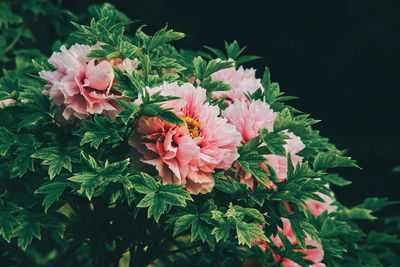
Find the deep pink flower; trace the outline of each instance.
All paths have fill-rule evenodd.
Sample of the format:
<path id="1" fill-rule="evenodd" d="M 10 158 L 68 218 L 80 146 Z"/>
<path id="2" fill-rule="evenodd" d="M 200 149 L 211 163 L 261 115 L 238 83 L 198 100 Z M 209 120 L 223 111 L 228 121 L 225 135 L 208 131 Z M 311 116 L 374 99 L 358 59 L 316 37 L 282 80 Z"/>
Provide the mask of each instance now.
<path id="1" fill-rule="evenodd" d="M 119 106 L 114 99 L 120 97 L 120 94 L 113 89 L 114 75 L 112 68 L 112 64 L 131 72 L 137 64 L 137 60 L 128 60 L 114 59 L 110 61 L 99 59 L 90 59 L 85 57 L 89 52 L 95 49 L 99 49 L 98 45 L 92 46 L 76 44 L 67 49 L 63 46 L 60 48 L 61 52 L 54 52 L 48 61 L 57 69 L 54 71 L 42 71 L 39 73 L 40 77 L 49 83 L 45 86 L 44 94 L 48 95 L 53 100 L 55 104 L 63 108 L 63 115 L 67 120 L 72 116 L 82 119 L 87 117 L 90 114 L 100 114 L 104 113 L 111 116 L 117 114 Z"/>
<path id="2" fill-rule="evenodd" d="M 223 69 L 216 72 L 211 75 L 213 81 L 221 81 L 231 86 L 233 90 L 225 91 L 217 91 L 212 93 L 215 98 L 220 98 L 226 95 L 228 102 L 233 102 L 237 100 L 247 100 L 245 94 L 250 94 L 254 93 L 257 89 L 262 87 L 261 80 L 256 78 L 255 75 L 256 70 L 252 68 L 248 69 L 244 69 L 241 65 L 238 69 L 233 68 L 235 67 Z"/>
<path id="3" fill-rule="evenodd" d="M 202 88 L 196 88 L 188 82 L 180 86 L 175 82 L 169 85 L 166 81 L 162 86 L 148 89 L 149 93 L 152 94 L 161 90 L 161 95 L 182 97 L 180 99 L 167 101 L 163 104 L 163 108 L 170 108 L 187 123 L 183 125 L 169 124 L 157 117 L 142 117 L 139 121 L 136 131 L 137 135 L 130 140 L 130 144 L 136 148 L 143 156 L 142 161 L 155 166 L 164 183 L 173 183 L 185 185 L 188 191 L 194 194 L 210 192 L 214 184 L 213 172 L 215 168 L 228 169 L 238 157 L 237 148 L 240 144 L 241 137 L 233 125 L 229 124 L 226 119 L 218 117 L 220 111 L 217 106 L 211 106 L 206 102 L 206 91 Z M 137 103 L 141 103 L 140 98 Z"/>
<path id="4" fill-rule="evenodd" d="M 272 110 L 268 104 L 259 100 L 249 102 L 244 100 L 238 100 L 229 105 L 223 112 L 223 117 L 227 118 L 229 123 L 233 124 L 242 136 L 242 143 L 244 144 L 258 135 L 258 131 L 263 128 L 265 128 L 269 131 L 273 131 L 273 125 L 277 115 L 277 113 Z M 268 170 L 265 164 L 271 166 L 276 173 L 278 183 L 279 182 L 287 178 L 287 171 L 288 165 L 287 158 L 271 154 L 267 155 L 265 155 L 267 162 L 260 165 L 267 170 Z M 290 152 L 292 163 L 296 168 L 297 163 L 302 161 L 302 157 L 296 155 L 305 147 L 300 138 L 292 133 L 285 130 L 285 134 L 290 138 L 285 141 L 288 143 L 284 145 L 286 153 Z M 234 164 L 241 176 L 240 181 L 246 184 L 252 189 L 254 186 L 254 178 L 246 173 L 240 168 L 239 164 Z M 274 186 L 271 182 L 270 186 Z"/>

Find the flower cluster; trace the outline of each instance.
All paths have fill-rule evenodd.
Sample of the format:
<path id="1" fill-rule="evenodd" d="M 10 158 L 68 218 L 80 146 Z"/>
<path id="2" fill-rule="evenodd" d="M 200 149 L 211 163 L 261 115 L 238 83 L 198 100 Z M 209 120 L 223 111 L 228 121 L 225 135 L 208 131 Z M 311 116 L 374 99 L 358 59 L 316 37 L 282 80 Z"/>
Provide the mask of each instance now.
<path id="1" fill-rule="evenodd" d="M 255 93 L 257 89 L 262 88 L 261 81 L 255 77 L 255 70 L 231 67 L 217 71 L 211 75 L 213 81 L 221 81 L 231 86 L 233 90 L 225 91 L 213 91 L 212 100 L 224 98 L 227 107 L 223 110 L 207 101 L 207 90 L 191 83 L 165 82 L 159 86 L 142 88 L 149 95 L 159 95 L 167 98 L 160 106 L 164 109 L 174 113 L 184 123 L 171 123 L 158 116 L 140 116 L 132 127 L 134 134 L 130 137 L 129 144 L 141 154 L 141 161 L 154 167 L 163 183 L 183 185 L 192 194 L 206 193 L 211 192 L 215 184 L 214 174 L 216 170 L 235 170 L 238 181 L 246 185 L 253 191 L 257 186 L 264 187 L 253 175 L 245 171 L 237 161 L 239 157 L 238 148 L 259 135 L 261 128 L 273 133 L 277 114 L 268 103 L 260 100 L 250 100 L 247 96 Z M 138 60 L 90 58 L 85 56 L 95 49 L 99 49 L 99 45 L 92 46 L 76 44 L 69 49 L 61 46 L 61 52 L 54 52 L 49 61 L 57 70 L 40 72 L 40 77 L 48 82 L 44 91 L 63 111 L 63 115 L 67 120 L 72 116 L 82 119 L 91 114 L 104 114 L 114 118 L 116 113 L 122 109 L 114 99 L 123 98 L 121 93 L 113 88 L 115 81 L 112 65 L 131 74 L 136 69 Z M 269 178 L 271 174 L 268 166 L 273 170 L 277 183 L 287 180 L 289 159 L 294 167 L 304 159 L 298 154 L 306 147 L 300 138 L 291 132 L 285 130 L 281 132 L 287 137 L 283 148 L 289 157 L 267 153 L 263 155 L 265 162 L 259 165 L 266 171 L 270 191 L 277 187 Z M 306 244 L 316 247 L 305 251 L 307 258 L 315 262 L 315 266 L 325 266 L 321 263 L 324 253 L 320 245 L 307 235 Z M 329 203 L 324 203 L 309 199 L 307 205 L 316 217 L 329 207 Z M 297 242 L 288 219 L 282 217 L 283 227 L 278 229 L 294 244 Z M 287 266 L 299 266 L 288 259 L 281 259 L 279 255 L 273 252 L 277 261 Z M 270 237 L 276 246 L 283 246 L 279 237 Z M 139 106 L 143 104 L 143 94 L 133 102 Z M 268 246 L 264 240 L 258 243 L 265 250 Z M 143 71 L 137 71 L 138 75 L 143 75 Z"/>

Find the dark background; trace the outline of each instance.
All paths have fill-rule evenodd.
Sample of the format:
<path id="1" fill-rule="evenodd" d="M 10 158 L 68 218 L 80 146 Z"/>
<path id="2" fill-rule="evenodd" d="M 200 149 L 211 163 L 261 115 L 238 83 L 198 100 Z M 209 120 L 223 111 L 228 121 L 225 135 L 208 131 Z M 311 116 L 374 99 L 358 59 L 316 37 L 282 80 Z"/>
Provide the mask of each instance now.
<path id="1" fill-rule="evenodd" d="M 242 45 L 248 45 L 247 54 L 263 56 L 262 60 L 250 63 L 259 70 L 258 75 L 260 78 L 265 64 L 271 69 L 272 81 L 278 81 L 287 94 L 302 97 L 290 104 L 322 121 L 315 127 L 321 130 L 322 135 L 328 137 L 341 149 L 348 149 L 350 154 L 364 170 L 346 169 L 341 172 L 344 177 L 352 181 L 352 185 L 335 189 L 338 199 L 345 204 L 352 205 L 359 204 L 364 198 L 373 196 L 388 197 L 393 200 L 399 200 L 399 175 L 391 172 L 392 168 L 400 164 L 400 145 L 398 128 L 400 111 L 399 103 L 400 19 L 400 1 L 396 0 L 274 1 L 161 1 L 147 0 L 143 1 L 109 1 L 133 19 L 139 19 L 141 24 L 150 25 L 143 30 L 151 34 L 168 23 L 171 28 L 188 34 L 186 38 L 176 43 L 178 47 L 199 51 L 205 45 L 223 49 L 223 40 L 231 41 L 236 40 Z M 64 1 L 63 6 L 78 14 L 85 13 L 89 4 L 103 1 L 70 0 Z M 388 213 L 392 215 L 398 215 L 400 206 L 396 206 L 394 214 L 392 208 Z M 53 31 L 52 26 L 47 24 L 45 33 Z"/>

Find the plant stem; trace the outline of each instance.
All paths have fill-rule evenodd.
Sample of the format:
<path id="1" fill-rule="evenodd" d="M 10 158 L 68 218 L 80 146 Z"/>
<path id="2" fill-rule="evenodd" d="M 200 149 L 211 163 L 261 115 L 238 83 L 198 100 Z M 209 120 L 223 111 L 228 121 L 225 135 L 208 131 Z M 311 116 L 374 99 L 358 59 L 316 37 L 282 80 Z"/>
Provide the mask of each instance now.
<path id="1" fill-rule="evenodd" d="M 22 32 L 27 26 L 30 22 L 31 18 L 29 17 L 23 25 L 20 31 L 17 32 L 17 34 L 9 45 L 5 48 L 4 53 L 6 53 L 10 51 L 19 40 L 21 38 Z"/>

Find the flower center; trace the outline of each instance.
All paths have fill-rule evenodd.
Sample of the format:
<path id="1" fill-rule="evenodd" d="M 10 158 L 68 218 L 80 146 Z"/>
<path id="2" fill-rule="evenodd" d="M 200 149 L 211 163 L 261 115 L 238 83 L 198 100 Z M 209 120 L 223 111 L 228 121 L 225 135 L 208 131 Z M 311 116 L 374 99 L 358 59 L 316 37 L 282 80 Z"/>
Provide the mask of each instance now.
<path id="1" fill-rule="evenodd" d="M 198 137 L 200 133 L 199 130 L 200 125 L 198 121 L 190 117 L 186 116 L 187 117 L 182 118 L 185 122 L 186 123 L 189 135 L 193 138 Z"/>

